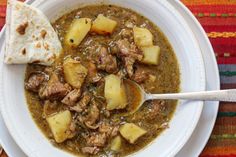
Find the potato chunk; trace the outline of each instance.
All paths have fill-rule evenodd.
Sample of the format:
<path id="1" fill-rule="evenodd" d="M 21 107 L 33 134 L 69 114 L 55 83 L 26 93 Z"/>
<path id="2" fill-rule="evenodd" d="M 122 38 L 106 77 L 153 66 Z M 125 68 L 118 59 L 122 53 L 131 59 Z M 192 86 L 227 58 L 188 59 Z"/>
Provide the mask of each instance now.
<path id="1" fill-rule="evenodd" d="M 120 136 L 116 136 L 111 142 L 111 146 L 110 149 L 116 152 L 118 152 L 120 150 L 121 146 L 122 143 L 121 138 Z"/>
<path id="2" fill-rule="evenodd" d="M 68 83 L 73 87 L 79 89 L 80 89 L 87 75 L 88 71 L 80 62 L 76 61 L 71 58 L 67 58 L 64 62 L 63 66 L 64 74 L 65 79 L 67 83 Z"/>
<path id="3" fill-rule="evenodd" d="M 141 49 L 143 52 L 144 56 L 142 62 L 147 64 L 156 65 L 158 64 L 160 56 L 160 47 L 158 46 L 151 46 L 147 47 L 142 47 Z"/>
<path id="4" fill-rule="evenodd" d="M 103 35 L 112 34 L 114 30 L 117 25 L 117 22 L 106 17 L 101 14 L 99 14 L 97 18 L 95 20 L 92 25 L 91 31 L 96 33 L 99 34 Z"/>
<path id="5" fill-rule="evenodd" d="M 119 130 L 121 134 L 129 143 L 134 144 L 136 140 L 142 136 L 147 133 L 147 131 L 132 123 L 128 123 L 124 124 L 123 126 L 121 126 Z"/>
<path id="6" fill-rule="evenodd" d="M 144 28 L 134 27 L 133 30 L 134 35 L 134 39 L 135 43 L 138 47 L 151 46 L 153 45 L 153 36 L 152 34 L 148 29 Z"/>
<path id="7" fill-rule="evenodd" d="M 112 74 L 105 78 L 105 88 L 104 93 L 105 91 L 105 97 L 107 101 L 107 107 L 106 107 L 108 110 L 121 109 L 125 108 L 127 105 L 127 100 L 125 90 L 125 88 L 123 84 L 121 79 L 117 76 Z"/>
<path id="8" fill-rule="evenodd" d="M 75 47 L 79 45 L 85 37 L 90 30 L 91 28 L 91 19 L 87 18 L 79 18 L 81 19 L 76 19 L 74 20 L 69 28 L 69 29 L 65 37 L 65 44 L 68 46 Z"/>
<path id="9" fill-rule="evenodd" d="M 66 110 L 66 111 L 61 112 L 49 117 L 46 119 L 52 132 L 55 139 L 57 143 L 60 143 L 66 140 L 69 136 L 67 132 L 67 130 L 68 130 L 72 120 L 72 117 L 70 111 Z"/>

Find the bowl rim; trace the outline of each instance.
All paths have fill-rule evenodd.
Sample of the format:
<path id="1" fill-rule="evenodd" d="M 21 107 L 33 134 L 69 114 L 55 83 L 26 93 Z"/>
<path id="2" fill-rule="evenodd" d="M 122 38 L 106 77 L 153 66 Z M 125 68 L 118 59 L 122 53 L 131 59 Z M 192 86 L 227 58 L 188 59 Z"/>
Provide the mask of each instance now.
<path id="1" fill-rule="evenodd" d="M 6 122 L 8 118 L 7 119 L 8 116 L 6 112 L 4 112 L 2 108 L 4 101 L 5 98 L 3 97 L 4 98 L 0 98 L 0 110 L 6 125 L 11 135 L 15 141 L 26 154 L 34 156 L 32 151 L 28 151 L 30 150 L 25 148 L 29 147 L 28 146 L 19 142 L 21 138 L 15 134 L 13 133 L 15 128 Z M 188 140 L 192 134 L 196 126 L 201 115 L 202 110 L 203 106 L 203 101 L 201 101 L 198 109 L 196 112 L 197 112 L 196 116 L 194 118 L 194 123 L 191 123 L 192 125 L 185 136 L 184 141 L 177 147 L 169 153 L 169 156 L 173 156 L 178 153 L 178 152 L 184 145 Z M 205 90 L 206 85 L 205 78 L 205 66 L 204 66 L 202 54 L 201 53 L 201 58 L 200 60 L 202 61 L 201 65 L 203 69 L 204 67 L 204 74 L 203 74 L 201 79 L 202 79 L 201 85 L 204 86 L 201 88 L 205 88 L 202 90 Z M 179 19 L 181 19 L 181 22 L 187 23 L 177 11 L 177 10 L 171 10 L 176 14 L 172 16 L 179 16 Z M 158 3 L 161 3 L 166 7 L 169 9 L 172 8 L 172 9 L 175 7 L 173 7 L 166 1 L 161 1 Z M 44 0 L 40 0 L 38 1 L 33 1 L 34 2 L 30 5 L 37 6 L 46 1 Z M 198 47 L 200 50 L 198 43 L 195 38 L 191 38 L 194 40 L 194 45 Z M 4 27 L 0 34 L 0 36 L 1 38 L 5 31 L 5 27 Z M 1 72 L 0 77 L 0 83 L 2 83 L 3 79 L 3 75 Z M 143 148 L 135 153 L 131 154 L 131 156 L 141 151 L 146 148 Z M 0 93 L 4 93 L 3 88 L 0 88 Z M 2 71 L 3 67 L 2 63 L 0 66 L 0 71 Z M 186 29 L 191 30 L 190 27 L 186 27 L 189 25 L 185 25 L 186 28 Z M 192 34 L 190 35 L 193 35 L 192 31 L 190 31 L 188 32 Z M 30 0 L 25 2 L 27 3 L 28 2 L 33 0 Z M 154 2 L 156 1 L 154 0 L 153 0 Z M 3 56 L 3 54 L 0 55 Z M 5 39 L 4 42 L 5 44 Z"/>
<path id="2" fill-rule="evenodd" d="M 214 51 L 210 41 L 205 32 L 204 29 L 200 23 L 197 19 L 187 7 L 180 1 L 176 1 L 168 0 L 166 1 L 179 10 L 182 10 L 181 15 L 182 16 L 187 20 L 185 21 L 191 21 L 193 28 L 193 32 L 199 44 L 199 45 L 204 42 L 201 47 L 202 51 L 201 50 L 204 61 L 204 63 L 206 66 L 206 58 L 209 57 L 212 59 L 212 65 L 213 71 L 215 78 L 215 83 L 207 83 L 206 85 L 206 89 L 211 90 L 220 90 L 220 81 L 219 70 L 217 65 L 217 61 L 215 57 Z M 204 108 L 209 110 L 209 106 L 205 106 L 206 103 L 211 103 L 208 105 L 212 105 L 215 107 L 213 107 L 215 112 L 212 117 L 211 120 L 210 125 L 207 130 L 207 134 L 205 134 L 204 132 L 204 137 L 201 143 L 201 147 L 198 143 L 199 147 L 197 150 L 195 150 L 196 155 L 200 155 L 206 145 L 209 138 L 214 127 L 217 117 L 217 112 L 219 108 L 219 101 L 215 101 L 217 102 L 204 102 L 203 112 L 204 112 Z M 185 146 L 180 150 L 182 154 L 186 152 L 188 148 L 193 148 L 191 147 Z M 200 122 L 203 121 L 202 116 L 199 120 L 198 125 L 204 129 L 205 128 L 201 126 Z M 206 73 L 206 81 L 210 78 L 209 74 Z M 196 139 L 196 135 L 202 135 L 203 133 L 199 133 L 199 132 L 194 134 L 194 135 Z M 203 41 L 198 41 L 200 40 L 200 36 L 202 37 Z M 207 66 L 204 67 L 206 68 L 206 72 L 210 70 L 208 69 L 207 71 Z M 204 53 L 204 51 L 209 51 L 209 53 Z M 193 135 L 191 137 L 191 141 L 188 142 L 192 141 L 194 137 L 192 137 Z M 206 116 L 206 113 L 202 113 L 202 114 Z M 195 148 L 197 145 L 193 143 Z M 198 34 L 196 33 L 200 33 L 200 35 Z M 185 144 L 189 144 L 191 143 L 187 143 Z"/>

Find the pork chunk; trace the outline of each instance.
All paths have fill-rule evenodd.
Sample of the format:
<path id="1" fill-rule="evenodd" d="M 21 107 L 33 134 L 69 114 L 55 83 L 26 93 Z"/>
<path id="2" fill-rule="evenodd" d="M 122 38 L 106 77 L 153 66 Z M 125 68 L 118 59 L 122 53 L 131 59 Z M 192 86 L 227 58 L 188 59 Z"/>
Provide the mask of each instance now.
<path id="1" fill-rule="evenodd" d="M 120 51 L 120 56 L 123 57 L 130 57 L 136 60 L 141 61 L 143 57 L 143 55 L 142 51 L 140 51 L 134 43 L 130 43 L 127 39 L 120 39 L 122 40 L 118 40 L 116 43 Z"/>
<path id="2" fill-rule="evenodd" d="M 133 66 L 136 61 L 141 61 L 143 57 L 143 55 L 141 51 L 139 51 L 139 50 L 134 43 L 130 43 L 127 39 L 122 39 L 116 42 L 116 43 L 118 47 L 120 52 L 119 55 L 123 61 L 126 70 L 130 78 L 133 76 L 134 71 Z"/>
<path id="3" fill-rule="evenodd" d="M 92 100 L 92 103 L 89 109 L 89 113 L 88 114 L 85 118 L 84 122 L 86 126 L 90 128 L 95 128 L 93 127 L 98 120 L 100 115 L 100 110 L 99 110 L 97 105 L 94 100 L 93 102 Z"/>
<path id="4" fill-rule="evenodd" d="M 46 74 L 40 73 L 34 73 L 33 75 L 32 73 L 28 80 L 25 84 L 25 88 L 30 91 L 34 92 L 38 92 L 40 88 L 40 87 L 42 84 L 46 79 Z"/>
<path id="5" fill-rule="evenodd" d="M 76 106 L 71 108 L 74 109 L 79 109 L 78 111 L 82 114 L 79 114 L 77 118 L 81 124 L 82 124 L 87 128 L 94 130 L 98 128 L 99 127 L 98 123 L 100 116 L 100 111 L 97 105 L 98 105 L 93 99 L 89 105 L 87 105 L 87 102 L 85 102 L 83 105 L 81 102 L 80 106 Z M 85 101 L 88 101 L 85 98 L 86 98 L 85 96 L 84 100 Z M 81 109 L 82 107 L 85 109 Z M 76 107 L 78 108 L 75 108 Z"/>
<path id="6" fill-rule="evenodd" d="M 96 65 L 92 62 L 90 62 L 88 66 L 88 76 L 87 77 L 89 82 L 91 83 L 95 83 L 101 80 L 102 77 L 98 74 Z"/>
<path id="7" fill-rule="evenodd" d="M 116 59 L 117 58 L 108 53 L 108 51 L 105 47 L 101 47 L 97 57 L 97 65 L 98 69 L 103 70 L 109 73 L 114 73 L 118 71 L 117 63 Z"/>
<path id="8" fill-rule="evenodd" d="M 146 80 L 149 79 L 149 75 L 150 73 L 147 68 L 146 68 L 143 66 L 137 66 L 137 69 L 136 69 L 134 74 L 132 78 L 132 79 L 138 83 L 142 83 Z"/>
<path id="9" fill-rule="evenodd" d="M 99 132 L 101 133 L 105 133 L 106 134 L 108 138 L 116 136 L 118 134 L 119 126 L 115 126 L 110 124 L 106 122 L 102 122 L 99 126 Z"/>
<path id="10" fill-rule="evenodd" d="M 88 146 L 91 146 L 104 147 L 106 143 L 107 139 L 107 137 L 105 133 L 100 133 L 92 132 L 94 133 L 90 134 L 91 135 L 87 137 L 86 140 Z"/>
<path id="11" fill-rule="evenodd" d="M 91 97 L 89 93 L 84 93 L 81 99 L 77 104 L 76 102 L 76 105 L 70 108 L 70 109 L 79 113 L 83 112 L 88 106 L 89 102 L 91 101 Z"/>
<path id="12" fill-rule="evenodd" d="M 60 100 L 62 99 L 70 92 L 71 88 L 68 84 L 65 84 L 61 83 L 56 73 L 53 73 L 51 76 L 49 81 L 41 88 L 40 87 L 39 95 L 41 99 L 56 100 Z"/>
<path id="13" fill-rule="evenodd" d="M 67 94 L 66 97 L 65 96 L 61 102 L 64 104 L 65 104 L 69 106 L 74 106 L 77 101 L 81 95 L 81 91 L 77 89 L 74 89 L 74 90 Z"/>
<path id="14" fill-rule="evenodd" d="M 101 150 L 97 147 L 84 147 L 80 150 L 84 153 L 87 154 L 95 155 Z"/>
<path id="15" fill-rule="evenodd" d="M 124 56 L 123 61 L 125 65 L 125 68 L 127 73 L 130 78 L 133 76 L 134 70 L 133 66 L 135 62 L 135 59 L 131 57 L 125 57 Z"/>

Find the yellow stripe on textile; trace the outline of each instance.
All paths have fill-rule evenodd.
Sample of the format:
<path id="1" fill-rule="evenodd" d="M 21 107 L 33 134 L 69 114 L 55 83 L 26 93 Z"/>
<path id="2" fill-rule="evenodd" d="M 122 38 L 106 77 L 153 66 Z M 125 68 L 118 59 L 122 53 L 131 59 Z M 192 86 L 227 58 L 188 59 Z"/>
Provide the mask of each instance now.
<path id="1" fill-rule="evenodd" d="M 180 0 L 186 5 L 234 5 L 236 4 L 236 0 Z"/>
<path id="2" fill-rule="evenodd" d="M 212 38 L 235 38 L 236 36 L 236 32 L 211 32 L 206 34 L 209 36 L 207 37 Z"/>

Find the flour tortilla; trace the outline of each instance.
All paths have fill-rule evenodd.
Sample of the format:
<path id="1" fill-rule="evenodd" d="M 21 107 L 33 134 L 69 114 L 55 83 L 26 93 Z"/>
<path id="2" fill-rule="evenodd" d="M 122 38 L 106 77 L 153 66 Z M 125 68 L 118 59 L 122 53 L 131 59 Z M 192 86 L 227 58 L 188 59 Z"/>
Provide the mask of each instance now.
<path id="1" fill-rule="evenodd" d="M 6 24 L 6 44 L 5 57 L 4 59 L 6 64 L 18 64 L 35 63 L 45 65 L 51 65 L 59 55 L 62 50 L 62 47 L 57 35 L 46 16 L 38 9 L 21 2 L 14 0 L 9 0 L 8 2 Z"/>

